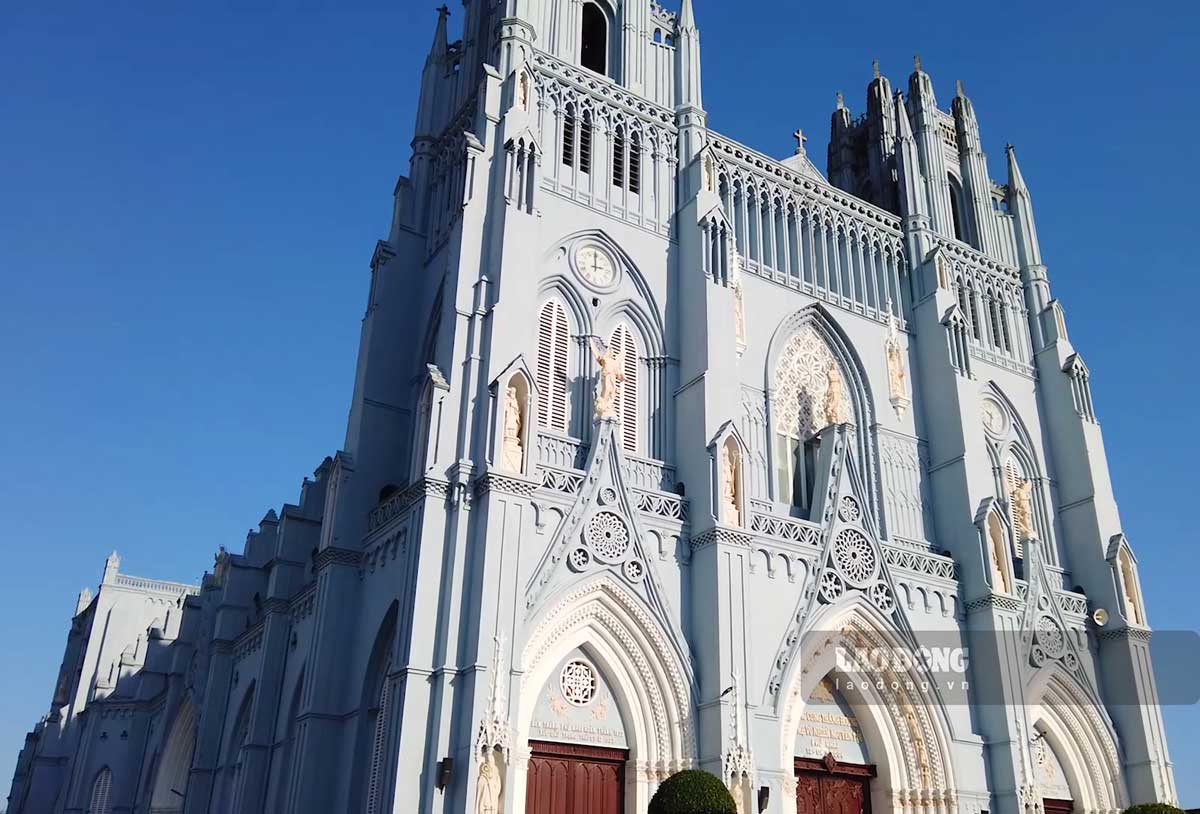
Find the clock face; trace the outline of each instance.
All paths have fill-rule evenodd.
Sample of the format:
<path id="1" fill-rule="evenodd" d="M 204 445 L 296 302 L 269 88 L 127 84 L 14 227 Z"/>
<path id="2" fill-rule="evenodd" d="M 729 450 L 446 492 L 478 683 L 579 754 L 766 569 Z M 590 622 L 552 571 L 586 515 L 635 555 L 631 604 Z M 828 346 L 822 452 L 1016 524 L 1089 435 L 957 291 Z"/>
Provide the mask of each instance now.
<path id="1" fill-rule="evenodd" d="M 616 273 L 614 262 L 609 254 L 596 246 L 583 246 L 576 255 L 576 262 L 579 273 L 585 280 L 593 285 L 603 287 L 611 285 L 615 279 Z"/>
<path id="2" fill-rule="evenodd" d="M 998 436 L 1003 434 L 1007 428 L 1007 418 L 1001 406 L 994 401 L 989 399 L 985 399 L 982 404 L 982 418 L 985 429 L 990 433 Z"/>

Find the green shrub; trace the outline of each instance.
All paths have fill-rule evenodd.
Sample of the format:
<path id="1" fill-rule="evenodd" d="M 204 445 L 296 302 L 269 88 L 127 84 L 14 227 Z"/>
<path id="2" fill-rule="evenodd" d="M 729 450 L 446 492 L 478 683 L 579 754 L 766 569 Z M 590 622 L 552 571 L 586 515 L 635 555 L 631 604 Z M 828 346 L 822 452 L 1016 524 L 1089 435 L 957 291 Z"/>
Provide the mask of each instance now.
<path id="1" fill-rule="evenodd" d="M 1184 814 L 1183 810 L 1172 805 L 1160 803 L 1145 803 L 1141 804 L 1137 804 L 1125 809 L 1122 814 Z"/>
<path id="2" fill-rule="evenodd" d="M 672 775 L 660 785 L 649 804 L 648 814 L 736 814 L 736 806 L 732 797 L 720 779 L 708 772 L 697 770 L 685 770 Z"/>

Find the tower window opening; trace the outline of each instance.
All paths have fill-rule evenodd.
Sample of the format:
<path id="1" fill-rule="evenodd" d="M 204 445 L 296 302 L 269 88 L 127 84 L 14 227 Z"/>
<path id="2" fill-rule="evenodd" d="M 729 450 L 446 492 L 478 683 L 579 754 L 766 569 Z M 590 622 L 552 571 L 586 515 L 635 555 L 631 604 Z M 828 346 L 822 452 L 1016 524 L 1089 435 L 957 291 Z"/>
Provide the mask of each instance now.
<path id="1" fill-rule="evenodd" d="M 630 136 L 629 177 L 629 183 L 628 188 L 631 193 L 640 194 L 641 144 L 640 134 L 634 131 Z"/>
<path id="2" fill-rule="evenodd" d="M 578 136 L 579 144 L 579 170 L 584 174 L 590 173 L 592 156 L 592 115 L 590 110 L 584 110 Z"/>
<path id="3" fill-rule="evenodd" d="M 949 182 L 951 197 L 951 210 L 953 222 L 954 235 L 955 239 L 962 242 L 966 242 L 965 232 L 963 226 L 962 203 L 962 191 L 960 186 L 953 177 L 950 177 Z"/>
<path id="4" fill-rule="evenodd" d="M 608 22 L 605 14 L 599 5 L 593 2 L 586 2 L 582 10 L 581 63 L 583 67 L 600 74 L 608 74 Z"/>
<path id="5" fill-rule="evenodd" d="M 575 146 L 577 126 L 574 107 L 567 106 L 563 121 L 562 162 L 565 166 L 571 167 L 575 166 Z"/>
<path id="6" fill-rule="evenodd" d="M 613 185 L 624 188 L 626 179 L 626 141 L 624 127 L 619 125 L 614 132 L 613 145 Z"/>

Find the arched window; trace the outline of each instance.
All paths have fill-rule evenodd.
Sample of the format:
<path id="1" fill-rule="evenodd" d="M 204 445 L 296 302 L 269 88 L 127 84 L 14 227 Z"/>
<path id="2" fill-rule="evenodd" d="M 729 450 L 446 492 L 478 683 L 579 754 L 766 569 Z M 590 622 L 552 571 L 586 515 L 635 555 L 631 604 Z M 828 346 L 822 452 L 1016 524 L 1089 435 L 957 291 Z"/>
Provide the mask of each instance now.
<path id="1" fill-rule="evenodd" d="M 614 130 L 612 145 L 613 151 L 612 157 L 613 183 L 616 187 L 624 188 L 626 183 L 626 153 L 627 145 L 624 125 L 618 124 Z"/>
<path id="2" fill-rule="evenodd" d="M 1006 458 L 1003 469 L 1004 487 L 1004 494 L 1009 510 L 1009 519 L 1016 528 L 1016 519 L 1014 515 L 1014 504 L 1013 495 L 1022 482 L 1027 479 L 1024 469 L 1015 456 L 1011 454 Z M 1023 558 L 1023 545 L 1018 534 L 1015 545 L 1015 556 L 1019 559 Z"/>
<path id="3" fill-rule="evenodd" d="M 840 368 L 828 346 L 811 325 L 805 325 L 791 337 L 783 347 L 774 376 L 774 392 L 772 398 L 772 419 L 775 430 L 776 499 L 805 514 L 811 507 L 816 471 L 817 433 L 829 424 L 841 422 L 829 420 L 829 411 L 837 405 L 851 405 L 843 374 L 831 382 L 830 370 Z M 831 396 L 831 386 L 838 388 Z"/>
<path id="4" fill-rule="evenodd" d="M 294 770 L 297 720 L 299 715 L 304 681 L 304 676 L 302 672 L 297 682 L 288 711 L 288 717 L 286 722 L 285 739 L 276 796 L 276 811 L 280 814 L 287 812 Z"/>
<path id="5" fill-rule="evenodd" d="M 591 110 L 584 110 L 582 117 L 581 126 L 579 130 L 579 171 L 586 174 L 590 173 L 591 167 L 592 152 L 593 118 Z"/>
<path id="6" fill-rule="evenodd" d="M 629 147 L 629 171 L 628 188 L 629 192 L 636 194 L 640 194 L 641 178 L 640 180 L 641 160 L 641 140 L 640 133 L 635 130 L 630 134 Z"/>
<path id="7" fill-rule="evenodd" d="M 537 371 L 537 386 L 541 395 L 538 404 L 538 423 L 548 429 L 564 433 L 568 432 L 568 406 L 567 402 L 569 337 L 568 325 L 565 308 L 558 300 L 550 299 L 540 309 L 538 320 Z"/>
<path id="8" fill-rule="evenodd" d="M 242 748 L 248 739 L 254 698 L 254 689 L 253 684 L 248 690 L 239 708 L 226 750 L 225 764 L 217 797 L 218 803 L 216 810 L 227 811 L 233 808 L 238 778 L 241 773 L 241 756 Z"/>
<path id="9" fill-rule="evenodd" d="M 374 719 L 371 740 L 371 753 L 367 779 L 366 802 L 366 814 L 378 814 L 383 811 L 386 788 L 386 779 L 384 775 L 386 768 L 388 725 L 391 704 L 390 683 L 387 674 L 391 659 L 390 646 L 383 660 L 377 695 L 373 711 Z"/>
<path id="10" fill-rule="evenodd" d="M 562 158 L 562 163 L 569 167 L 575 166 L 575 146 L 577 135 L 577 125 L 575 108 L 573 104 L 568 104 L 565 109 L 563 119 Z"/>
<path id="11" fill-rule="evenodd" d="M 585 2 L 582 9 L 581 54 L 581 63 L 583 67 L 600 74 L 608 74 L 608 19 L 602 8 L 596 2 Z"/>
<path id="12" fill-rule="evenodd" d="M 621 423 L 622 443 L 625 450 L 636 454 L 639 450 L 639 385 L 638 376 L 639 368 L 638 347 L 632 331 L 622 322 L 613 332 L 609 340 L 609 347 L 621 358 L 624 375 L 624 381 L 619 384 L 614 406 Z"/>
<path id="13" fill-rule="evenodd" d="M 108 767 L 104 767 L 97 774 L 93 784 L 87 814 L 111 814 L 111 802 L 112 772 Z"/>
<path id="14" fill-rule="evenodd" d="M 951 202 L 951 210 L 953 221 L 954 236 L 958 241 L 967 242 L 966 234 L 964 229 L 963 200 L 961 185 L 952 175 L 948 177 L 949 182 Z"/>

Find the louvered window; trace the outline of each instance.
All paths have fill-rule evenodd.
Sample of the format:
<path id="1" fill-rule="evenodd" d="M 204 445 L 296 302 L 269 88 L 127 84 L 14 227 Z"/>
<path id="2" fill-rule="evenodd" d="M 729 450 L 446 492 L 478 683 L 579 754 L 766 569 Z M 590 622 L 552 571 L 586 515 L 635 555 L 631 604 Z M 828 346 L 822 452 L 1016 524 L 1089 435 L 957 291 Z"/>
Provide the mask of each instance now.
<path id="1" fill-rule="evenodd" d="M 592 131 L 593 123 L 591 111 L 584 111 L 579 134 L 579 170 L 583 173 L 590 173 L 592 156 Z"/>
<path id="2" fill-rule="evenodd" d="M 1020 468 L 1014 457 L 1009 456 L 1004 465 L 1004 483 L 1007 501 L 1009 506 L 1009 518 L 1015 529 L 1015 516 L 1013 510 L 1013 496 L 1024 477 Z M 1018 559 L 1023 558 L 1023 542 L 1020 538 L 1021 534 L 1014 534 L 1015 546 L 1015 555 Z"/>
<path id="3" fill-rule="evenodd" d="M 640 194 L 641 142 L 639 133 L 633 132 L 630 137 L 629 168 L 629 175 L 628 188 L 631 193 Z"/>
<path id="4" fill-rule="evenodd" d="M 639 449 L 639 383 L 638 379 L 639 365 L 637 345 L 632 332 L 626 324 L 621 324 L 613 332 L 609 341 L 610 348 L 621 358 L 623 364 L 624 380 L 618 387 L 614 408 L 621 422 L 622 444 L 628 452 L 637 453 Z"/>
<path id="5" fill-rule="evenodd" d="M 384 772 L 386 767 L 387 739 L 388 722 L 390 706 L 390 683 L 387 678 L 387 667 L 390 663 L 390 656 L 384 662 L 382 673 L 372 740 L 371 762 L 369 768 L 366 810 L 366 814 L 377 814 L 385 808 L 383 799 L 386 787 Z"/>
<path id="6" fill-rule="evenodd" d="M 568 105 L 565 112 L 563 122 L 562 163 L 572 168 L 575 164 L 576 123 L 575 110 L 572 105 Z"/>
<path id="7" fill-rule="evenodd" d="M 612 165 L 613 169 L 613 185 L 624 188 L 626 180 L 626 143 L 624 127 L 619 125 L 614 132 Z"/>
<path id="8" fill-rule="evenodd" d="M 568 373 L 569 333 L 565 308 L 556 300 L 549 300 L 540 309 L 538 321 L 537 380 L 540 395 L 538 410 L 539 424 L 548 429 L 564 433 L 568 432 L 567 381 Z"/>
<path id="9" fill-rule="evenodd" d="M 111 810 L 110 802 L 112 781 L 112 771 L 106 767 L 99 772 L 94 781 L 87 814 L 110 814 Z"/>

